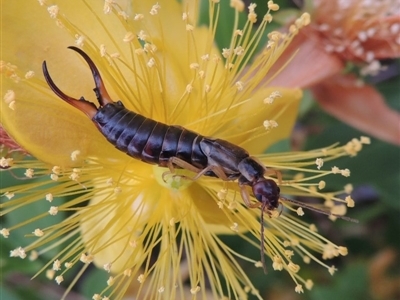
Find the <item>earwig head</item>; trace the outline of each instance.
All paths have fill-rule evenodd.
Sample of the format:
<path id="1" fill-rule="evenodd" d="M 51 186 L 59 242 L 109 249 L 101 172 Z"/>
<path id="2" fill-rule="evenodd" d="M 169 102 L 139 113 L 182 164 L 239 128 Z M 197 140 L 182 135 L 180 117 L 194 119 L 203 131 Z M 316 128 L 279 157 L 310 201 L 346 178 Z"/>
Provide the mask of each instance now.
<path id="1" fill-rule="evenodd" d="M 279 204 L 280 193 L 280 189 L 274 180 L 262 177 L 258 179 L 256 183 L 252 185 L 253 194 L 258 201 L 262 203 L 264 207 L 268 210 L 273 210 L 277 208 Z"/>
<path id="2" fill-rule="evenodd" d="M 97 111 L 97 107 L 92 103 L 86 100 L 82 96 L 79 100 L 68 96 L 59 89 L 56 85 L 51 78 L 47 69 L 46 61 L 43 61 L 42 68 L 44 75 L 46 81 L 55 94 L 65 101 L 77 108 L 83 112 L 91 119 L 96 115 Z M 84 59 L 88 64 L 92 72 L 96 87 L 94 89 L 96 96 L 101 107 L 105 106 L 105 105 L 110 103 L 114 103 L 111 99 L 107 91 L 100 75 L 100 73 L 94 63 L 87 54 L 80 49 L 73 46 L 67 47 L 79 53 Z"/>

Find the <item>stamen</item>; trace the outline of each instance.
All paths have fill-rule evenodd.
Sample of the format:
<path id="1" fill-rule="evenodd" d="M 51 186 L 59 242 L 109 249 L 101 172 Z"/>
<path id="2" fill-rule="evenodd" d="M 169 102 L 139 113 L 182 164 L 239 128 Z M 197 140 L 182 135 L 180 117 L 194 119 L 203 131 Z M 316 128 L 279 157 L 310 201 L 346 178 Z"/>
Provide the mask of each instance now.
<path id="1" fill-rule="evenodd" d="M 47 271 L 46 269 L 46 273 L 45 275 L 47 279 L 52 280 L 53 280 L 55 275 L 55 271 L 52 269 L 48 269 Z"/>
<path id="2" fill-rule="evenodd" d="M 34 170 L 30 168 L 26 169 L 26 170 L 24 174 L 27 178 L 33 178 L 34 174 Z"/>
<path id="3" fill-rule="evenodd" d="M 115 282 L 115 278 L 112 276 L 110 276 L 107 281 L 107 285 L 110 286 L 112 286 Z"/>
<path id="4" fill-rule="evenodd" d="M 35 236 L 40 237 L 44 235 L 44 232 L 40 229 L 35 229 L 33 233 Z"/>
<path id="5" fill-rule="evenodd" d="M 19 247 L 15 249 L 10 251 L 10 257 L 21 257 L 19 258 L 24 259 L 26 256 L 25 249 L 21 248 L 23 247 Z"/>
<path id="6" fill-rule="evenodd" d="M 127 32 L 124 37 L 123 40 L 123 42 L 128 43 L 134 40 L 135 39 L 135 35 L 131 32 Z"/>
<path id="7" fill-rule="evenodd" d="M 78 156 L 79 154 L 80 156 L 80 150 L 74 150 L 71 154 L 71 159 L 72 161 L 76 161 Z"/>
<path id="8" fill-rule="evenodd" d="M 145 278 L 143 274 L 140 274 L 137 279 L 139 283 L 143 283 L 145 279 Z"/>
<path id="9" fill-rule="evenodd" d="M 57 215 L 58 211 L 58 207 L 56 206 L 51 206 L 48 212 L 49 212 L 49 214 L 53 216 Z"/>
<path id="10" fill-rule="evenodd" d="M 161 7 L 158 3 L 154 5 L 153 5 L 150 11 L 151 16 L 152 15 L 156 15 L 158 14 L 160 9 L 161 9 Z"/>
<path id="11" fill-rule="evenodd" d="M 0 160 L 0 168 L 5 169 L 9 168 L 13 166 L 13 158 L 7 158 L 1 157 Z"/>
<path id="12" fill-rule="evenodd" d="M 59 11 L 59 7 L 56 5 L 52 5 L 51 7 L 50 5 L 47 9 L 49 13 L 51 18 L 57 18 Z"/>
<path id="13" fill-rule="evenodd" d="M 113 264 L 109 262 L 109 263 L 104 264 L 103 267 L 103 268 L 106 272 L 110 273 L 112 265 Z"/>
<path id="14" fill-rule="evenodd" d="M 35 74 L 34 71 L 28 71 L 25 75 L 25 79 L 29 79 L 33 78 Z"/>
<path id="15" fill-rule="evenodd" d="M 61 264 L 60 259 L 59 261 L 58 259 L 54 261 L 52 268 L 54 271 L 58 271 L 61 270 Z"/>
<path id="16" fill-rule="evenodd" d="M 196 287 L 191 289 L 190 291 L 192 295 L 194 295 L 200 291 L 200 286 L 196 286 Z"/>
<path id="17" fill-rule="evenodd" d="M 9 192 L 8 191 L 4 193 L 4 196 L 9 200 L 10 200 L 16 195 L 14 194 L 15 193 Z"/>
<path id="18" fill-rule="evenodd" d="M 60 275 L 56 277 L 55 280 L 56 281 L 58 285 L 60 285 L 62 281 L 63 283 L 64 279 L 62 275 Z"/>
<path id="19" fill-rule="evenodd" d="M 9 238 L 8 237 L 10 234 L 9 230 L 5 228 L 3 228 L 0 230 L 0 234 L 5 238 Z"/>
<path id="20" fill-rule="evenodd" d="M 322 167 L 324 162 L 322 158 L 317 158 L 315 162 L 317 166 L 317 169 L 321 169 L 321 167 Z"/>
<path id="21" fill-rule="evenodd" d="M 5 94 L 3 98 L 4 102 L 7 104 L 10 109 L 15 110 L 15 98 L 16 100 L 15 92 L 12 90 L 8 90 Z"/>
<path id="22" fill-rule="evenodd" d="M 304 293 L 304 291 L 302 285 L 298 284 L 297 286 L 296 284 L 295 291 L 295 292 L 301 294 L 299 293 Z"/>
<path id="23" fill-rule="evenodd" d="M 52 202 L 54 198 L 53 199 L 53 194 L 49 193 L 47 194 L 46 195 L 46 200 L 50 202 Z"/>

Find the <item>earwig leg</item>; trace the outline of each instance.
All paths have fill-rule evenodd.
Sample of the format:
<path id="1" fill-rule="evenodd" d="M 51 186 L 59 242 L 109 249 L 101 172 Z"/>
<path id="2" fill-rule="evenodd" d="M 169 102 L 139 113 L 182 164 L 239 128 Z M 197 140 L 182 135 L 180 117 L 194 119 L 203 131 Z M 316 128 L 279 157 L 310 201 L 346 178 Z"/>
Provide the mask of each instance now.
<path id="1" fill-rule="evenodd" d="M 277 177 L 279 185 L 283 184 L 282 183 L 282 175 L 281 171 L 278 171 L 274 169 L 267 169 L 265 173 L 263 174 L 268 175 L 275 175 Z"/>
<path id="2" fill-rule="evenodd" d="M 248 192 L 244 184 L 239 184 L 241 194 L 242 198 L 244 201 L 247 207 L 252 208 L 257 208 L 261 206 L 262 204 L 261 202 L 253 203 L 250 201 L 250 197 Z"/>
<path id="3" fill-rule="evenodd" d="M 216 176 L 224 181 L 229 181 L 229 179 L 226 175 L 223 170 L 220 166 L 208 166 L 208 167 L 202 170 L 195 176 L 193 180 L 195 180 L 199 178 L 209 171 L 210 171 L 214 172 Z"/>
<path id="4" fill-rule="evenodd" d="M 167 165 L 169 169 L 169 171 L 163 173 L 162 176 L 163 180 L 165 181 L 164 177 L 169 174 L 171 174 L 175 173 L 175 170 L 174 165 L 175 165 L 183 169 L 185 169 L 198 174 L 192 178 L 182 175 L 178 175 L 181 177 L 195 181 L 205 174 L 209 171 L 210 171 L 214 172 L 217 177 L 225 181 L 229 181 L 229 179 L 220 166 L 209 166 L 203 169 L 202 170 L 194 166 L 179 158 L 175 157 L 171 157 L 168 162 Z"/>
<path id="5" fill-rule="evenodd" d="M 281 203 L 279 203 L 280 209 L 279 215 L 280 217 L 283 211 L 283 204 Z M 269 212 L 269 211 L 268 210 L 268 212 Z"/>
<path id="6" fill-rule="evenodd" d="M 195 173 L 200 173 L 202 170 L 196 167 L 177 157 L 170 157 L 167 164 L 169 171 L 167 171 L 162 174 L 162 178 L 164 182 L 166 181 L 165 178 L 166 175 L 175 173 L 175 170 L 174 165 L 175 165 L 183 169 L 185 169 L 191 171 Z M 196 179 L 192 178 L 182 175 L 178 175 L 181 177 L 183 177 L 187 179 L 195 180 Z"/>

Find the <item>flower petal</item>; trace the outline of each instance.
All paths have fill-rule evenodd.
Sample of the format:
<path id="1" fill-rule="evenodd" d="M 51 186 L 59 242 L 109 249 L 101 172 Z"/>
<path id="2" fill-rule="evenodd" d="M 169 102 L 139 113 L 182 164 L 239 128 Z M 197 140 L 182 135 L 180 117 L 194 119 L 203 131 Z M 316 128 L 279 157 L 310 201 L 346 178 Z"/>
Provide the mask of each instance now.
<path id="1" fill-rule="evenodd" d="M 239 116 L 245 116 L 241 122 L 235 125 L 236 133 L 242 133 L 238 139 L 234 138 L 230 139 L 231 142 L 237 143 L 252 154 L 258 154 L 263 152 L 272 145 L 290 136 L 296 120 L 298 111 L 298 107 L 302 96 L 301 90 L 297 89 L 275 88 L 264 88 L 256 91 L 252 97 L 252 101 L 240 111 Z M 263 100 L 275 91 L 279 91 L 282 97 L 277 99 L 271 104 L 264 104 Z M 278 127 L 267 130 L 262 123 L 266 120 L 274 120 L 278 125 Z M 258 131 L 254 132 L 252 130 L 258 127 Z"/>
<path id="2" fill-rule="evenodd" d="M 344 64 L 338 56 L 327 53 L 323 47 L 323 40 L 316 30 L 310 26 L 304 28 L 297 34 L 273 67 L 270 74 L 275 74 L 280 68 L 285 67 L 269 82 L 269 86 L 307 88 L 339 72 L 344 68 Z M 301 72 L 307 72 L 302 75 Z M 268 81 L 270 78 L 266 78 Z"/>
<path id="3" fill-rule="evenodd" d="M 312 88 L 313 94 L 323 109 L 337 118 L 346 123 L 373 136 L 396 145 L 400 145 L 400 114 L 388 107 L 380 94 L 373 88 L 367 85 L 359 86 L 357 83 L 357 78 L 351 75 L 344 76 L 336 76 L 319 84 Z"/>
<path id="4" fill-rule="evenodd" d="M 65 56 L 59 53 L 66 53 L 66 47 L 74 43 L 71 37 L 55 25 L 44 8 L 34 1 L 27 1 L 20 5 L 8 3 L 4 3 L 2 13 L 3 21 L 8 30 L 4 30 L 3 43 L 8 47 L 2 47 L 3 59 L 12 64 L 18 64 L 16 72 L 20 78 L 19 82 L 13 78 L 8 78 L 6 71 L 2 73 L 7 76 L 3 81 L 2 86 L 4 91 L 11 90 L 15 93 L 15 106 L 13 110 L 2 103 L 1 112 L 2 123 L 10 135 L 24 148 L 37 158 L 50 164 L 63 166 L 72 164 L 70 156 L 72 151 L 79 150 L 83 158 L 90 155 L 114 158 L 122 157 L 101 135 L 88 118 L 61 100 L 43 83 L 41 67 L 43 60 L 48 60 L 49 69 L 55 82 L 59 83 L 60 88 L 71 93 L 73 97 L 78 98 L 83 95 L 95 98 L 93 91 L 93 79 L 86 65 L 73 54 L 69 52 Z M 23 79 L 23 73 L 34 70 L 35 76 L 30 79 Z M 22 40 L 17 40 L 16 36 L 22 36 Z M 79 75 L 78 81 L 75 74 Z"/>

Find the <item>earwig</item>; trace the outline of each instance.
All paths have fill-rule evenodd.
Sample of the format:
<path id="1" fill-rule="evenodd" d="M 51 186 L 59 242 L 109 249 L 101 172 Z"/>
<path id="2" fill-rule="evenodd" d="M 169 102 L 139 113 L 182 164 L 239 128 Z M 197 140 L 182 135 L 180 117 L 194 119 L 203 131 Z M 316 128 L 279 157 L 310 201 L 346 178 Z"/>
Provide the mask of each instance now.
<path id="1" fill-rule="evenodd" d="M 88 64 L 92 73 L 95 83 L 94 91 L 99 104 L 98 109 L 94 104 L 83 97 L 76 99 L 66 95 L 57 87 L 51 78 L 47 69 L 46 61 L 44 61 L 42 67 L 45 79 L 53 92 L 63 100 L 86 114 L 110 143 L 114 145 L 119 150 L 134 158 L 150 164 L 155 164 L 169 169 L 170 173 L 174 173 L 174 168 L 188 169 L 196 174 L 193 181 L 202 176 L 217 177 L 225 181 L 233 181 L 238 180 L 241 196 L 247 207 L 254 208 L 261 207 L 261 260 L 266 273 L 264 254 L 264 228 L 263 213 L 272 211 L 278 208 L 281 197 L 280 189 L 275 180 L 263 177 L 272 173 L 278 175 L 278 181 L 281 181 L 280 173 L 273 170 L 269 170 L 242 148 L 225 140 L 206 137 L 180 126 L 163 124 L 152 119 L 126 109 L 121 101 L 114 102 L 110 97 L 106 89 L 98 69 L 88 55 L 79 48 L 72 46 L 68 48 L 79 53 Z M 253 195 L 259 202 L 252 203 L 246 186 L 251 187 Z M 296 201 L 284 199 L 312 210 L 319 210 Z M 323 213 L 348 220 L 352 219 L 322 211 Z"/>

